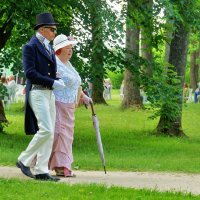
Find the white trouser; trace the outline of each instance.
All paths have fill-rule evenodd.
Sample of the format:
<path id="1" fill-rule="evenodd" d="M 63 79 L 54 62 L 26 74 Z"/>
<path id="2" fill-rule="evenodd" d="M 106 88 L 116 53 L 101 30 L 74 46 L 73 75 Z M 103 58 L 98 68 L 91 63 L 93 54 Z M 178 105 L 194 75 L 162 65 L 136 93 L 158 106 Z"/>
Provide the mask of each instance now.
<path id="1" fill-rule="evenodd" d="M 52 90 L 31 90 L 29 96 L 29 103 L 37 119 L 37 121 L 39 129 L 32 139 L 27 148 L 24 152 L 22 152 L 18 159 L 20 161 L 26 166 L 30 166 L 32 162 L 32 161 L 37 155 L 37 161 L 35 167 L 35 174 L 42 174 L 47 173 L 49 172 L 48 167 L 48 163 L 49 159 L 52 149 L 54 135 L 55 121 L 56 112 L 55 107 L 55 97 Z"/>

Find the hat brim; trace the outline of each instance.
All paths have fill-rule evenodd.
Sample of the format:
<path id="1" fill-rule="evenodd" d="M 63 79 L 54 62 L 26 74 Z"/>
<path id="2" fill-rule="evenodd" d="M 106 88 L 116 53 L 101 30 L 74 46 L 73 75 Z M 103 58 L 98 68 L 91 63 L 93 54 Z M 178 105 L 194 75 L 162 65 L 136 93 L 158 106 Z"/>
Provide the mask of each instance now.
<path id="1" fill-rule="evenodd" d="M 58 23 L 46 23 L 44 24 L 43 22 L 42 24 L 38 24 L 34 26 L 34 30 L 36 30 L 41 27 L 44 26 L 48 25 L 49 26 L 54 26 L 60 24 Z"/>
<path id="2" fill-rule="evenodd" d="M 65 41 L 64 41 L 61 43 L 53 46 L 55 52 L 60 49 L 66 46 L 71 45 L 75 46 L 78 42 L 74 40 L 71 41 L 69 40 Z"/>

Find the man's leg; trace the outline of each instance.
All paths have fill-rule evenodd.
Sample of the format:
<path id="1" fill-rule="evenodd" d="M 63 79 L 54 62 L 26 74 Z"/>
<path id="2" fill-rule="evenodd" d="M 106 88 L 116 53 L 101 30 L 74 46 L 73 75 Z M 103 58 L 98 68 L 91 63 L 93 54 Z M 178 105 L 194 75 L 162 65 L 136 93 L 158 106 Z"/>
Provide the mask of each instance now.
<path id="1" fill-rule="evenodd" d="M 46 90 L 34 90 L 30 92 L 29 99 L 29 103 L 37 119 L 38 123 L 39 130 L 38 131 L 34 136 L 27 148 L 19 157 L 18 160 L 22 162 L 25 166 L 30 166 L 33 159 L 37 154 L 36 173 L 36 174 L 43 173 L 48 173 L 48 167 L 47 167 L 50 154 L 52 146 L 53 141 L 54 125 L 52 125 L 52 121 L 50 111 L 49 113 L 50 107 L 50 102 L 55 102 L 54 95 L 52 99 L 52 91 Z M 43 155 L 41 155 L 45 152 L 42 151 L 41 153 L 40 149 L 46 149 L 46 153 Z M 44 158 L 45 161 L 40 164 L 40 161 Z M 46 166 L 45 167 L 45 163 L 47 162 Z M 52 105 L 54 103 L 51 103 L 51 107 Z"/>
<path id="2" fill-rule="evenodd" d="M 47 125 L 51 131 L 52 132 L 50 136 L 45 142 L 38 150 L 37 157 L 37 162 L 35 168 L 35 174 L 42 174 L 47 173 L 49 172 L 48 168 L 48 164 L 49 160 L 52 150 L 53 141 L 54 137 L 55 121 L 56 110 L 55 109 L 55 98 L 53 92 L 52 92 L 49 94 L 48 95 L 49 102 L 48 107 L 48 121 Z M 47 118 L 47 114 L 45 117 Z"/>

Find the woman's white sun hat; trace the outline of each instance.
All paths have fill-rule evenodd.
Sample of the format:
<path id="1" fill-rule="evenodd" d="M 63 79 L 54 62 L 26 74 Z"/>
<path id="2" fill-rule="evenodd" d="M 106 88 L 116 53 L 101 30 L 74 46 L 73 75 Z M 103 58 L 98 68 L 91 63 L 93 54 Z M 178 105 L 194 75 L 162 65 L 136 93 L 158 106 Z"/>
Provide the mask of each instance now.
<path id="1" fill-rule="evenodd" d="M 53 47 L 55 52 L 60 49 L 64 47 L 69 45 L 73 45 L 73 46 L 77 44 L 77 41 L 73 39 L 75 38 L 68 36 L 70 37 L 65 36 L 67 35 L 61 34 L 57 36 L 56 36 L 53 42 Z"/>

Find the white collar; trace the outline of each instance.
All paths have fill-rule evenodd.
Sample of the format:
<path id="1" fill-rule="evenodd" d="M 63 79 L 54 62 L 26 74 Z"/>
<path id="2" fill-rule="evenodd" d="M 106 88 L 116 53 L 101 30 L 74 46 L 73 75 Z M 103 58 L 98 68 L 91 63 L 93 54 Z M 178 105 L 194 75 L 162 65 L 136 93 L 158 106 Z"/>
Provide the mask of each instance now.
<path id="1" fill-rule="evenodd" d="M 41 33 L 37 32 L 36 31 L 36 36 L 39 40 L 39 41 L 43 43 L 47 48 L 48 50 L 48 46 L 50 42 L 50 41 L 44 37 Z"/>

